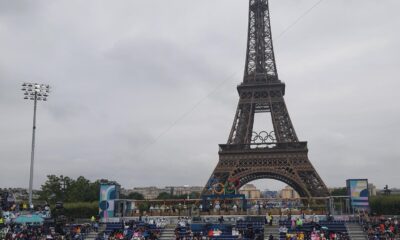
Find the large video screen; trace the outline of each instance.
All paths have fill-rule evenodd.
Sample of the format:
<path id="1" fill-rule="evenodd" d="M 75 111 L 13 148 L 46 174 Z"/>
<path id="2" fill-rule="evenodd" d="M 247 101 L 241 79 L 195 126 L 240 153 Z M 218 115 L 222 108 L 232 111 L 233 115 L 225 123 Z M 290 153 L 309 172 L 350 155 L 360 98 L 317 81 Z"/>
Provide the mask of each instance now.
<path id="1" fill-rule="evenodd" d="M 354 209 L 368 209 L 369 207 L 369 197 L 368 184 L 368 180 L 366 179 L 351 179 L 347 180 L 347 189 L 350 197 L 351 205 Z"/>

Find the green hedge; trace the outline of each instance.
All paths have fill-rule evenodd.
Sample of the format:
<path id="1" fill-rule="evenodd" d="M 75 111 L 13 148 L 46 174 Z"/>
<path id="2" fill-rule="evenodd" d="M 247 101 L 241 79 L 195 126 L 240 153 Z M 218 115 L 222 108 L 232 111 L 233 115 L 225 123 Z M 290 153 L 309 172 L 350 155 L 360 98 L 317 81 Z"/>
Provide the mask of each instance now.
<path id="1" fill-rule="evenodd" d="M 66 217 L 71 218 L 89 218 L 92 216 L 97 216 L 99 211 L 98 202 L 96 201 L 94 202 L 84 202 L 68 203 L 64 203 L 64 213 Z"/>
<path id="2" fill-rule="evenodd" d="M 375 214 L 394 215 L 400 215 L 400 195 L 391 195 L 389 196 L 376 196 L 370 197 L 370 204 L 371 212 Z"/>

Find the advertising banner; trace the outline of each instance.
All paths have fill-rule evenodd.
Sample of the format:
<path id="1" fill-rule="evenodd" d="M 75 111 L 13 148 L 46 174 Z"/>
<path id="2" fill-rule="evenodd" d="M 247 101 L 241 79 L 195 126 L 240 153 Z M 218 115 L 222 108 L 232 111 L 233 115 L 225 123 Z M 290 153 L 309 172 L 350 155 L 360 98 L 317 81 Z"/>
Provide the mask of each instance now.
<path id="1" fill-rule="evenodd" d="M 117 186 L 114 184 L 101 184 L 100 187 L 99 211 L 99 215 L 101 219 L 105 218 L 106 219 L 114 217 L 115 206 L 115 202 L 117 190 Z"/>
<path id="2" fill-rule="evenodd" d="M 369 197 L 368 184 L 368 180 L 366 179 L 348 179 L 347 182 L 347 190 L 350 197 L 350 199 L 351 205 L 353 209 L 368 209 L 369 207 Z"/>

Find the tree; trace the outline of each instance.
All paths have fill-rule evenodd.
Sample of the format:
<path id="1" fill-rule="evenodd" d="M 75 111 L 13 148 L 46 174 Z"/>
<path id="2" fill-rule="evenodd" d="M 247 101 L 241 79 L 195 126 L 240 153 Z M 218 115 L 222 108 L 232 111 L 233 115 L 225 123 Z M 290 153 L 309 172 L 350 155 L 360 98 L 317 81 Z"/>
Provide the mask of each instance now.
<path id="1" fill-rule="evenodd" d="M 173 195 L 169 193 L 165 192 L 161 192 L 158 196 L 157 199 L 161 200 L 170 199 L 187 199 L 189 196 L 191 199 L 195 199 L 200 197 L 200 193 L 192 192 L 189 194 Z"/>
<path id="2" fill-rule="evenodd" d="M 201 195 L 199 192 L 191 192 L 190 194 L 190 198 L 193 199 L 199 199 Z"/>
<path id="3" fill-rule="evenodd" d="M 47 178 L 46 182 L 41 186 L 41 190 L 39 193 L 39 199 L 42 200 L 47 201 L 51 203 L 54 203 L 62 197 L 61 180 L 60 182 L 61 179 L 55 175 L 48 175 Z"/>
<path id="4" fill-rule="evenodd" d="M 345 187 L 339 187 L 341 188 L 336 188 L 331 191 L 331 195 L 334 196 L 347 196 L 348 192 L 347 194 L 347 188 Z"/>
<path id="5" fill-rule="evenodd" d="M 157 197 L 157 199 L 162 199 L 160 200 L 169 199 L 174 199 L 174 196 L 169 193 L 165 192 L 161 192 Z"/>
<path id="6" fill-rule="evenodd" d="M 94 197 L 92 196 L 91 195 L 91 186 L 90 181 L 82 176 L 80 176 L 74 181 L 72 183 L 68 188 L 67 191 L 68 198 L 65 200 L 68 202 L 87 202 L 97 200 L 92 198 Z"/>
<path id="7" fill-rule="evenodd" d="M 144 198 L 143 194 L 137 192 L 133 192 L 129 194 L 128 194 L 127 198 L 129 199 L 140 200 L 144 200 Z"/>
<path id="8" fill-rule="evenodd" d="M 383 195 L 379 196 L 371 196 L 369 200 L 371 211 L 373 214 L 377 214 L 379 215 L 383 214 L 388 215 L 399 215 L 400 213 L 400 196 L 398 195 L 393 195 L 385 196 L 387 195 Z"/>
<path id="9" fill-rule="evenodd" d="M 39 193 L 39 199 L 46 201 L 50 203 L 54 203 L 58 201 L 71 202 L 89 202 L 98 201 L 99 197 L 100 185 L 101 182 L 110 182 L 107 180 L 99 180 L 92 182 L 84 177 L 82 175 L 75 180 L 68 177 L 52 175 L 48 175 L 45 183 L 41 186 L 41 190 Z"/>

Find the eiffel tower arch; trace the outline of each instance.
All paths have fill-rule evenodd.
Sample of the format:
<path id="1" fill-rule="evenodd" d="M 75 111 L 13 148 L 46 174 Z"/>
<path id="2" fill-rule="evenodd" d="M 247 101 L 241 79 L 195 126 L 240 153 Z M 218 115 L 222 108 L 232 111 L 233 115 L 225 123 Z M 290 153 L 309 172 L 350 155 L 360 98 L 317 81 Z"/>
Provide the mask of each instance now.
<path id="1" fill-rule="evenodd" d="M 204 189 L 202 194 L 216 194 L 233 193 L 246 183 L 259 179 L 274 179 L 285 183 L 294 188 L 301 197 L 324 197 L 329 196 L 329 191 L 308 158 L 307 142 L 299 141 L 294 128 L 284 101 L 285 85 L 278 77 L 273 47 L 268 0 L 249 0 L 249 16 L 247 50 L 243 82 L 237 88 L 239 99 L 231 130 L 226 144 L 220 144 L 219 161 Z M 259 113 L 267 113 L 271 116 L 272 129 L 264 129 L 259 132 L 253 131 L 255 115 Z"/>

